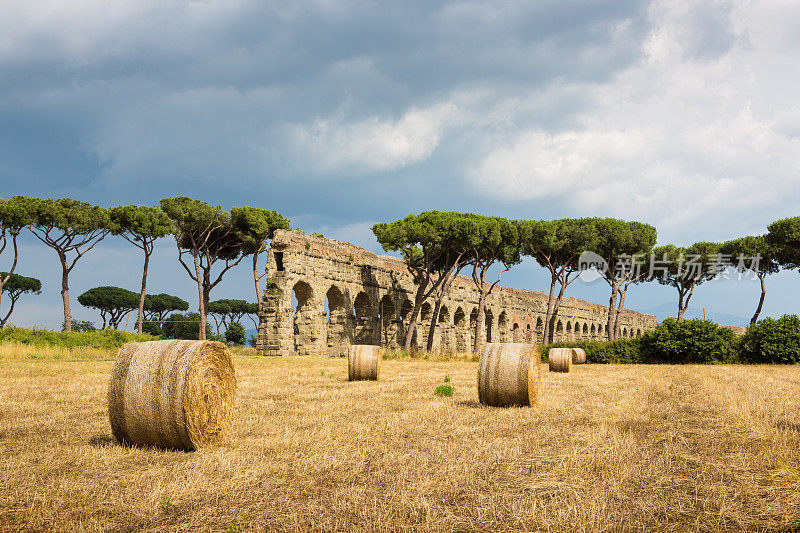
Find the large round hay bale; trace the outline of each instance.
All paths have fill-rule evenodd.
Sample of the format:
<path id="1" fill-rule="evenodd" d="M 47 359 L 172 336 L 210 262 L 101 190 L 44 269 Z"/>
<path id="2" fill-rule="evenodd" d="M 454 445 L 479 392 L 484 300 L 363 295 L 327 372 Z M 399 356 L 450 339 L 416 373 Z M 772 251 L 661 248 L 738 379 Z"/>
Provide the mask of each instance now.
<path id="1" fill-rule="evenodd" d="M 120 443 L 185 450 L 192 450 L 205 445 L 219 444 L 228 437 L 232 424 L 235 405 L 236 379 L 229 352 L 223 343 L 209 341 L 171 340 L 127 343 L 117 355 L 111 376 L 108 395 L 110 421 L 113 433 Z"/>
<path id="2" fill-rule="evenodd" d="M 349 381 L 364 380 L 378 380 L 380 369 L 380 347 L 373 345 L 351 345 L 349 350 L 348 361 L 348 377 Z"/>
<path id="3" fill-rule="evenodd" d="M 586 364 L 586 354 L 584 350 L 580 348 L 571 348 L 572 352 L 572 364 Z"/>
<path id="4" fill-rule="evenodd" d="M 571 368 L 572 358 L 572 348 L 551 348 L 548 355 L 549 365 L 549 370 L 552 372 L 569 372 Z"/>
<path id="5" fill-rule="evenodd" d="M 539 402 L 541 373 L 540 357 L 538 348 L 534 344 L 520 343 L 486 343 L 483 348 L 481 355 L 478 376 L 478 392 L 480 404 L 502 407 L 515 405 L 524 406 L 534 406 Z"/>

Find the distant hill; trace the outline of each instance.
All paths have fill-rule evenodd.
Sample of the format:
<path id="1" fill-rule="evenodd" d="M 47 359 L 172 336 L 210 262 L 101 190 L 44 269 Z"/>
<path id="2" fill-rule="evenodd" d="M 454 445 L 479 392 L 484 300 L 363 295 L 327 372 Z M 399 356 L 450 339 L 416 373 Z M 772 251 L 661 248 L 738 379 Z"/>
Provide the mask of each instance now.
<path id="1" fill-rule="evenodd" d="M 728 313 L 716 312 L 707 308 L 705 314 L 706 318 L 722 325 L 745 327 L 749 326 L 749 317 L 745 317 Z M 641 312 L 655 315 L 660 322 L 669 317 L 675 317 L 677 314 L 677 304 L 671 302 L 662 304 L 656 307 L 648 309 L 642 309 Z M 687 318 L 703 318 L 703 309 L 690 306 L 683 317 Z"/>

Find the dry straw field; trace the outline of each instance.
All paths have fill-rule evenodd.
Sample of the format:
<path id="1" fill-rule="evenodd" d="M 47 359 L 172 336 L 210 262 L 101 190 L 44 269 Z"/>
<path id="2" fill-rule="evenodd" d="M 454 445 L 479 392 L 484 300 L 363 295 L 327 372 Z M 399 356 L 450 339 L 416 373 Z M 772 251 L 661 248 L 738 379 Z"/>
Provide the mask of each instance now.
<path id="1" fill-rule="evenodd" d="M 541 405 L 536 408 L 488 408 L 477 405 L 476 362 L 401 360 L 383 361 L 380 382 L 348 382 L 346 359 L 258 358 L 243 352 L 233 358 L 239 380 L 236 421 L 231 442 L 222 447 L 189 453 L 122 447 L 113 439 L 108 420 L 106 394 L 113 353 L 48 350 L 0 345 L 0 529 L 14 531 L 400 531 L 607 531 L 630 530 L 685 531 L 789 531 L 800 524 L 800 366 L 654 366 L 578 365 L 569 374 L 543 371 Z M 456 393 L 451 397 L 434 397 L 432 391 L 448 375 Z"/>

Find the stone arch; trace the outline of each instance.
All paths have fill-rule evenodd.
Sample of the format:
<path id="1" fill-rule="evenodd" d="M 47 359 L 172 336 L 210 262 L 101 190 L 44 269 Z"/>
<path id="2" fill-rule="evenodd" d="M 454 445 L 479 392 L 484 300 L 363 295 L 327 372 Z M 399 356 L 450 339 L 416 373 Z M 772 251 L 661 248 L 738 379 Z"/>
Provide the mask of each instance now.
<path id="1" fill-rule="evenodd" d="M 397 346 L 399 342 L 398 337 L 398 321 L 396 315 L 396 308 L 393 300 L 389 294 L 385 294 L 380 301 L 379 306 L 379 315 L 381 326 L 381 330 L 382 344 L 389 346 Z"/>
<path id="2" fill-rule="evenodd" d="M 432 312 L 432 307 L 429 302 L 425 302 L 421 307 L 420 318 L 421 321 L 426 322 L 430 320 Z"/>
<path id="3" fill-rule="evenodd" d="M 545 343 L 544 334 L 544 322 L 543 317 L 539 316 L 536 321 L 536 332 L 537 338 L 540 343 Z"/>
<path id="4" fill-rule="evenodd" d="M 623 328 L 622 332 L 622 336 L 623 338 L 627 338 L 628 336 L 628 332 L 627 328 Z"/>
<path id="5" fill-rule="evenodd" d="M 349 350 L 350 341 L 349 306 L 346 298 L 344 294 L 336 285 L 332 285 L 328 290 L 325 298 L 327 310 L 326 332 L 327 344 L 326 352 L 328 356 L 346 356 Z"/>
<path id="6" fill-rule="evenodd" d="M 291 298 L 294 302 L 294 313 L 292 327 L 292 350 L 299 355 L 309 355 L 313 353 L 319 335 L 320 321 L 321 317 L 313 304 L 313 290 L 310 284 L 302 280 L 298 280 L 291 290 Z"/>
<path id="7" fill-rule="evenodd" d="M 642 331 L 641 329 L 637 329 L 636 336 L 638 337 L 642 335 Z"/>
<path id="8" fill-rule="evenodd" d="M 473 307 L 470 313 L 469 318 L 469 328 L 468 332 L 469 334 L 468 338 L 469 340 L 468 344 L 468 348 L 471 352 L 474 343 L 478 312 L 477 307 Z"/>
<path id="9" fill-rule="evenodd" d="M 589 332 L 589 328 L 587 323 L 584 323 L 582 327 L 582 334 L 584 338 L 588 336 Z"/>
<path id="10" fill-rule="evenodd" d="M 517 343 L 522 342 L 522 334 L 521 332 L 519 323 L 515 322 L 512 327 L 512 342 L 513 342 Z"/>
<path id="11" fill-rule="evenodd" d="M 406 297 L 400 307 L 400 332 L 398 332 L 399 344 L 404 346 L 406 333 L 410 325 L 411 315 L 413 311 L 413 303 L 408 299 Z M 412 340 L 412 346 L 414 345 L 414 341 L 416 337 L 416 331 L 414 337 Z"/>
<path id="12" fill-rule="evenodd" d="M 507 342 L 508 332 L 507 330 L 508 326 L 507 321 L 508 323 L 507 315 L 506 311 L 502 311 L 498 317 L 498 336 L 499 342 Z"/>
<path id="13" fill-rule="evenodd" d="M 561 320 L 558 320 L 556 324 L 556 329 L 554 337 L 554 341 L 558 341 L 563 340 L 564 328 L 563 324 Z"/>
<path id="14" fill-rule="evenodd" d="M 596 327 L 597 326 L 593 323 L 591 326 L 590 333 L 592 338 L 594 338 L 595 337 L 597 332 Z"/>
<path id="15" fill-rule="evenodd" d="M 525 342 L 531 344 L 529 343 L 533 343 L 533 331 L 531 328 L 531 324 L 527 322 L 526 326 L 525 335 Z"/>
<path id="16" fill-rule="evenodd" d="M 440 309 L 438 319 L 438 323 L 444 325 L 448 325 L 450 320 L 449 310 L 446 305 L 442 305 Z"/>
<path id="17" fill-rule="evenodd" d="M 439 311 L 437 328 L 436 330 L 438 337 L 439 348 L 440 352 L 452 352 L 454 342 L 452 338 L 451 321 L 450 311 L 446 305 L 442 305 Z"/>
<path id="18" fill-rule="evenodd" d="M 456 344 L 455 349 L 458 352 L 467 352 L 467 340 L 466 319 L 466 315 L 462 307 L 459 306 L 455 312 L 453 320 L 455 331 L 455 340 Z"/>
<path id="19" fill-rule="evenodd" d="M 568 339 L 572 337 L 573 330 L 572 329 L 572 323 L 569 321 L 567 321 L 566 326 L 566 336 Z"/>
<path id="20" fill-rule="evenodd" d="M 353 333 L 354 344 L 361 344 L 368 345 L 377 344 L 376 337 L 379 337 L 380 332 L 376 326 L 377 311 L 377 307 L 368 294 L 364 291 L 360 291 L 356 296 L 353 304 L 354 316 L 352 327 Z"/>
<path id="21" fill-rule="evenodd" d="M 493 335 L 494 333 L 493 328 L 494 316 L 492 310 L 487 307 L 485 310 L 485 325 L 484 329 L 485 341 L 488 343 L 493 342 Z"/>

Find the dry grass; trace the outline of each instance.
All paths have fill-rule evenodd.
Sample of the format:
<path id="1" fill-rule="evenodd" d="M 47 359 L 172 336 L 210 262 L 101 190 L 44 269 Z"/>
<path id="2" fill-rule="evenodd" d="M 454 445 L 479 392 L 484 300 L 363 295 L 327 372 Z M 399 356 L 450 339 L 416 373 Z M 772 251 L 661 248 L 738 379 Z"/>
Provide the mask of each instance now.
<path id="1" fill-rule="evenodd" d="M 476 362 L 384 361 L 380 382 L 347 382 L 347 359 L 234 357 L 239 379 L 238 411 L 233 440 L 224 447 L 190 453 L 123 447 L 111 438 L 105 397 L 111 363 L 99 355 L 90 359 L 20 347 L 0 346 L 0 529 L 74 531 L 232 531 L 396 531 L 508 531 L 517 530 L 584 531 L 646 530 L 757 531 L 790 530 L 800 524 L 800 367 L 580 365 L 567 375 L 543 371 L 542 408 L 487 408 L 477 405 Z M 449 375 L 456 394 L 448 398 L 433 397 L 432 392 Z"/>

